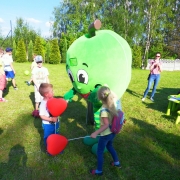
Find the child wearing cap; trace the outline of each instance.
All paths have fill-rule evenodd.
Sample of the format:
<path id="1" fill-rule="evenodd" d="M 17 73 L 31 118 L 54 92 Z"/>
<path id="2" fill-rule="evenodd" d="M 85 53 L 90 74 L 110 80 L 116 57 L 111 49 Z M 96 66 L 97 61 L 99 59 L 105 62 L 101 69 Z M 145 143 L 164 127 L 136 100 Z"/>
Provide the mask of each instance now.
<path id="1" fill-rule="evenodd" d="M 12 79 L 12 83 L 15 90 L 16 90 L 18 89 L 15 81 L 15 76 L 16 72 L 15 71 L 12 63 L 13 63 L 12 55 L 12 51 L 13 49 L 8 47 L 7 49 L 6 47 L 6 53 L 2 56 L 2 60 L 4 65 L 4 69 L 7 81 L 9 78 Z"/>
<path id="2" fill-rule="evenodd" d="M 35 102 L 35 109 L 32 114 L 35 117 L 39 117 L 39 105 L 43 98 L 42 97 L 39 92 L 39 88 L 42 82 L 43 83 L 49 83 L 49 77 L 48 79 L 49 73 L 49 72 L 47 68 L 43 67 L 42 62 L 43 64 L 43 60 L 42 56 L 38 55 L 35 58 L 35 62 L 37 63 L 37 67 L 34 67 L 31 73 L 32 73 L 32 77 L 34 85 Z"/>
<path id="3" fill-rule="evenodd" d="M 6 85 L 6 78 L 4 70 L 4 65 L 2 61 L 2 57 L 4 53 L 3 49 L 0 48 L 0 102 L 4 102 L 8 101 L 4 99 L 3 96 L 3 90 L 5 89 Z"/>

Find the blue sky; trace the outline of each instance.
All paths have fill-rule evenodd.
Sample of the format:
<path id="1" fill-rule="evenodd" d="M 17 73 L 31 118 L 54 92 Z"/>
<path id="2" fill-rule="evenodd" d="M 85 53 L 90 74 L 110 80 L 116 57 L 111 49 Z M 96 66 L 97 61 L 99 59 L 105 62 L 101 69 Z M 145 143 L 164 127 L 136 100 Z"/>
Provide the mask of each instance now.
<path id="1" fill-rule="evenodd" d="M 53 17 L 52 13 L 54 9 L 54 7 L 58 7 L 60 5 L 60 1 L 63 1 L 61 0 L 3 0 L 5 1 L 1 2 L 0 9 L 0 31 L 2 35 L 6 37 L 10 30 L 11 30 L 10 25 L 10 20 L 12 24 L 12 30 L 16 24 L 16 19 L 21 17 L 22 18 L 35 30 L 41 30 L 41 35 L 44 37 L 48 37 L 51 35 L 50 31 L 51 21 L 51 17 Z"/>

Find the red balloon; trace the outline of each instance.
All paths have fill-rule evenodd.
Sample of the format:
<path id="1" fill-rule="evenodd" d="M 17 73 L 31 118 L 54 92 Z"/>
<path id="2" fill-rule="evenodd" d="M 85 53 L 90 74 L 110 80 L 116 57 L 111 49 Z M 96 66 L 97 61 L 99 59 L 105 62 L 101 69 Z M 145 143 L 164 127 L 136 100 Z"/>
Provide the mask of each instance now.
<path id="1" fill-rule="evenodd" d="M 68 142 L 67 138 L 61 135 L 57 134 L 50 134 L 52 135 L 48 136 L 47 141 L 47 149 L 48 153 L 54 156 L 60 154 L 60 152 L 62 152 L 65 148 L 68 143 Z"/>
<path id="2" fill-rule="evenodd" d="M 56 117 L 61 115 L 66 109 L 67 108 L 67 104 L 66 100 L 65 100 L 62 98 L 52 98 L 47 101 L 47 106 L 48 110 L 52 116 Z"/>

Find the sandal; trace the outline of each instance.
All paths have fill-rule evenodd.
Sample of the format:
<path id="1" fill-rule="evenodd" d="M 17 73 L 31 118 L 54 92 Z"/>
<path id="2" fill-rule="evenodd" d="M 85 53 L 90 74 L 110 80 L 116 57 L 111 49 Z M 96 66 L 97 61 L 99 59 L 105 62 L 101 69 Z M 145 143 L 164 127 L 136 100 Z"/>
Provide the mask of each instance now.
<path id="1" fill-rule="evenodd" d="M 103 175 L 103 172 L 99 173 L 98 172 L 97 174 L 95 169 L 91 169 L 90 172 L 90 174 L 94 175 L 98 175 L 99 176 Z"/>
<path id="2" fill-rule="evenodd" d="M 0 98 L 0 102 L 6 102 L 9 101 L 4 98 Z"/>
<path id="3" fill-rule="evenodd" d="M 117 165 L 114 164 L 114 162 L 112 162 L 109 164 L 115 167 L 119 168 L 123 167 L 121 166 L 120 163 Z"/>

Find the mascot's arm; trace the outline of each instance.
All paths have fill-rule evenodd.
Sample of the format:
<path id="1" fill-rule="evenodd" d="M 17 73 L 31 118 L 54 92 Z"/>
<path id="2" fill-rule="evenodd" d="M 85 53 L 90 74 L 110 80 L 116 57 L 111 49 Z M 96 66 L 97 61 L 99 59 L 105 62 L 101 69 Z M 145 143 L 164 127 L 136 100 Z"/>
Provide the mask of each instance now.
<path id="1" fill-rule="evenodd" d="M 73 97 L 76 93 L 77 92 L 73 87 L 71 90 L 66 93 L 65 94 L 63 98 L 67 101 L 71 102 Z"/>

